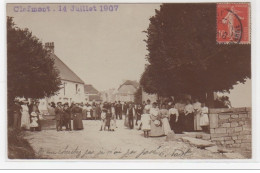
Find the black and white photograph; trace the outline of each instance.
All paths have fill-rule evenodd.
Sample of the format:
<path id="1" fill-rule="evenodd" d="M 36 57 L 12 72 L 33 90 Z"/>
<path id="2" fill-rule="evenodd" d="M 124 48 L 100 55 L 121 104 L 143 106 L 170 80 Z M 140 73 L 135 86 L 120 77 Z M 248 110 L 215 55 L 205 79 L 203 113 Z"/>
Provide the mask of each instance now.
<path id="1" fill-rule="evenodd" d="M 252 67 L 251 47 L 252 37 L 251 2 L 215 2 L 157 3 L 6 3 L 6 26 L 7 98 L 7 156 L 8 161 L 23 160 L 134 160 L 199 160 L 203 162 L 210 160 L 249 160 L 253 159 L 252 116 Z"/>

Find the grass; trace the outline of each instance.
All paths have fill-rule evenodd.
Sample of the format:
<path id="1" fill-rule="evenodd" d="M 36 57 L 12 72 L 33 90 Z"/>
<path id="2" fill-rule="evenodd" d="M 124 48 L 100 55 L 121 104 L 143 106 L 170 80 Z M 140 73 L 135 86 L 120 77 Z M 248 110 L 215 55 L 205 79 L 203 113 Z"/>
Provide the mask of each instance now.
<path id="1" fill-rule="evenodd" d="M 9 128 L 8 131 L 8 158 L 11 159 L 37 159 L 37 158 L 33 149 L 29 143 L 25 138 L 24 140 L 24 132 L 19 130 L 15 130 L 11 128 Z"/>

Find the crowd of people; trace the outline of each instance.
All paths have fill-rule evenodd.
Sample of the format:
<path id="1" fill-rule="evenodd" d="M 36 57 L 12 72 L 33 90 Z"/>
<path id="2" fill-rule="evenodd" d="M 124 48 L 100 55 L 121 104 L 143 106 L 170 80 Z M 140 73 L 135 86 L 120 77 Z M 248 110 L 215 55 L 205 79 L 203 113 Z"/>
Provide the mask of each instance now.
<path id="1" fill-rule="evenodd" d="M 111 102 L 95 103 L 96 102 L 83 104 L 84 103 L 68 103 L 56 102 L 58 103 L 51 102 L 48 106 L 48 110 L 49 114 L 55 116 L 56 124 L 56 131 L 62 131 L 64 126 L 67 131 L 76 130 L 80 130 L 84 129 L 83 124 L 83 120 L 89 119 L 94 120 L 100 120 L 100 131 L 106 130 L 109 131 L 115 131 L 117 128 L 117 120 L 123 120 L 125 128 L 143 130 L 144 132 L 144 137 L 168 135 L 170 133 L 178 133 L 196 131 L 208 131 L 209 122 L 208 113 L 208 109 L 205 105 L 205 103 L 201 103 L 196 99 L 192 102 L 188 98 L 187 100 L 169 101 L 161 103 L 162 102 L 157 102 L 151 103 L 150 100 L 145 101 L 141 104 L 136 104 L 133 102 L 124 102 L 116 101 L 112 103 Z M 33 131 L 41 131 L 41 114 L 38 108 L 39 102 L 36 100 L 29 104 L 27 100 L 23 99 L 21 100 L 15 100 L 15 103 L 13 107 L 14 123 L 14 128 L 21 128 Z"/>
<path id="2" fill-rule="evenodd" d="M 29 102 L 25 99 L 15 99 L 14 101 L 14 105 L 12 106 L 13 118 L 13 128 L 16 129 L 21 129 L 35 131 L 41 131 L 41 121 L 42 117 L 40 112 L 39 109 L 39 101 L 35 100 L 33 100 L 29 105 Z"/>

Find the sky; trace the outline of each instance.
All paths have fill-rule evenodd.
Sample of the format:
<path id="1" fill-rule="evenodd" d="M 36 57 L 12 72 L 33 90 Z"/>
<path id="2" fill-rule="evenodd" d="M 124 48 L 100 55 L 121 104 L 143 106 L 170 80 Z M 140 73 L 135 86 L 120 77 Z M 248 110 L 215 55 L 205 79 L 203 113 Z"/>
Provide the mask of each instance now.
<path id="1" fill-rule="evenodd" d="M 88 8 L 95 6 L 98 11 L 86 12 L 75 12 L 69 11 L 73 4 L 63 4 L 67 7 L 67 12 L 58 12 L 59 4 L 21 4 L 22 8 L 30 6 L 37 7 L 43 7 L 50 6 L 50 9 L 55 10 L 50 12 L 15 12 L 17 4 L 9 4 L 7 7 L 7 16 L 14 16 L 14 22 L 21 28 L 27 28 L 44 43 L 47 42 L 54 42 L 55 48 L 55 54 L 66 64 L 87 84 L 91 84 L 100 91 L 112 88 L 117 88 L 126 79 L 139 81 L 141 74 L 143 73 L 146 62 L 145 57 L 148 53 L 146 49 L 146 43 L 142 40 L 146 39 L 146 34 L 142 32 L 148 28 L 149 22 L 149 18 L 155 14 L 155 9 L 159 9 L 160 4 L 118 4 L 117 11 L 101 12 L 99 4 L 88 4 Z M 81 4 L 74 4 L 79 6 Z"/>
<path id="2" fill-rule="evenodd" d="M 51 12 L 14 12 L 19 8 L 14 8 L 18 4 L 7 4 L 7 16 L 14 16 L 14 22 L 21 28 L 27 28 L 44 43 L 47 42 L 54 42 L 55 46 L 55 54 L 66 64 L 87 84 L 91 84 L 100 91 L 106 90 L 112 88 L 117 88 L 125 80 L 135 80 L 139 81 L 141 74 L 143 73 L 146 62 L 145 57 L 148 53 L 146 49 L 146 43 L 142 40 L 146 39 L 146 34 L 142 32 L 148 28 L 149 22 L 149 18 L 155 14 L 155 9 L 159 9 L 160 4 L 118 4 L 117 10 L 112 11 L 100 12 L 100 4 L 87 4 L 88 8 L 96 6 L 98 11 L 78 12 L 69 11 L 73 4 L 66 4 L 62 5 L 67 7 L 67 12 L 58 12 L 59 4 L 26 4 L 18 5 L 24 8 L 29 6 L 38 7 L 45 7 L 50 6 Z M 224 94 L 229 96 L 233 107 L 240 107 L 251 106 L 251 80 L 247 80 L 245 84 L 236 85 L 230 94 Z M 78 6 L 81 4 L 74 4 Z"/>

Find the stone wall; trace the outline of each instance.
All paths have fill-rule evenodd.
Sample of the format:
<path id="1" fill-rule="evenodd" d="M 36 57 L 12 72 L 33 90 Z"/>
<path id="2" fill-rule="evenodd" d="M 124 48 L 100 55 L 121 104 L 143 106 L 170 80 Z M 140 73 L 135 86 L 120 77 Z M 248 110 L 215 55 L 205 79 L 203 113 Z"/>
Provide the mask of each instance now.
<path id="1" fill-rule="evenodd" d="M 218 145 L 227 147 L 232 148 L 240 148 L 247 149 L 251 150 L 252 137 L 251 130 L 251 108 L 225 108 L 221 109 L 210 109 L 209 111 L 210 127 L 210 135 L 211 141 L 215 142 Z"/>

